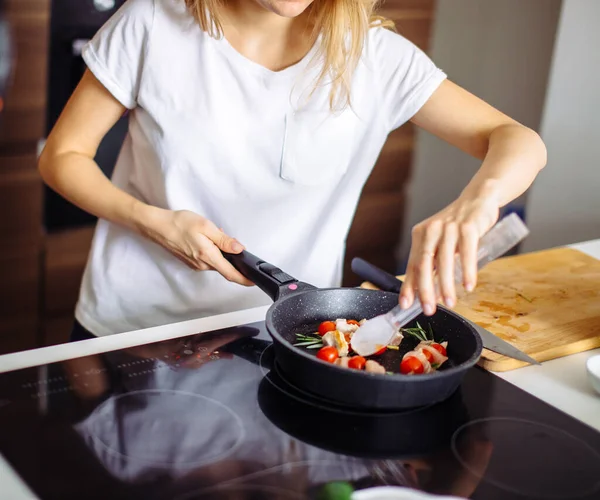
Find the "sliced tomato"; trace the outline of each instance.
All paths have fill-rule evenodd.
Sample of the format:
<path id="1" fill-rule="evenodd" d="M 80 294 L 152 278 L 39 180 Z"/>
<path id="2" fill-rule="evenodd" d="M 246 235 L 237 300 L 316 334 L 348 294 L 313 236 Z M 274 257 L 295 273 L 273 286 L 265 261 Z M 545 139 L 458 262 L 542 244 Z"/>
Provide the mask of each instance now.
<path id="1" fill-rule="evenodd" d="M 422 352 L 426 359 L 431 363 L 433 360 L 433 354 L 429 351 L 427 349 L 423 349 Z"/>
<path id="2" fill-rule="evenodd" d="M 319 335 L 323 336 L 330 331 L 332 331 L 336 330 L 336 324 L 332 321 L 324 321 L 319 325 L 318 330 Z"/>
<path id="3" fill-rule="evenodd" d="M 413 373 L 416 374 L 420 374 L 424 372 L 424 368 L 423 365 L 419 359 L 413 356 L 408 356 L 401 362 L 400 369 L 401 374 L 409 374 Z"/>
<path id="4" fill-rule="evenodd" d="M 386 352 L 387 348 L 388 347 L 384 346 L 383 347 L 374 353 L 373 355 L 380 355 Z"/>
<path id="5" fill-rule="evenodd" d="M 349 367 L 354 369 L 361 370 L 363 369 L 366 363 L 366 359 L 364 357 L 360 356 L 354 356 L 349 360 L 348 365 Z"/>
<path id="6" fill-rule="evenodd" d="M 439 352 L 444 356 L 447 356 L 447 351 L 445 347 L 440 344 L 436 343 L 433 343 L 432 342 L 431 347 L 435 349 Z"/>
<path id="7" fill-rule="evenodd" d="M 317 353 L 317 358 L 330 363 L 334 363 L 338 357 L 338 352 L 336 348 L 332 346 L 327 346 L 320 349 Z"/>
<path id="8" fill-rule="evenodd" d="M 359 326 L 359 322 L 355 320 L 347 320 L 347 324 L 349 324 Z"/>

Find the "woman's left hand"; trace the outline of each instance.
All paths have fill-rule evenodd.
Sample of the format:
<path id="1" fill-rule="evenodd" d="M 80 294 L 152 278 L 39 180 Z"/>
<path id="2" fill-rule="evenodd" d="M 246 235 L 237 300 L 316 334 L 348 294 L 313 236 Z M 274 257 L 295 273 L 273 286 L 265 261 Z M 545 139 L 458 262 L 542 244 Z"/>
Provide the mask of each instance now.
<path id="1" fill-rule="evenodd" d="M 400 294 L 400 303 L 403 308 L 411 307 L 416 294 L 420 299 L 425 314 L 429 316 L 435 313 L 437 302 L 442 302 L 451 309 L 456 304 L 455 255 L 459 255 L 463 273 L 463 286 L 468 291 L 475 289 L 477 278 L 477 255 L 479 239 L 494 225 L 499 216 L 499 204 L 491 197 L 461 197 L 433 216 L 415 226 L 412 231 L 412 240 L 406 275 Z M 436 280 L 439 286 L 436 294 Z"/>

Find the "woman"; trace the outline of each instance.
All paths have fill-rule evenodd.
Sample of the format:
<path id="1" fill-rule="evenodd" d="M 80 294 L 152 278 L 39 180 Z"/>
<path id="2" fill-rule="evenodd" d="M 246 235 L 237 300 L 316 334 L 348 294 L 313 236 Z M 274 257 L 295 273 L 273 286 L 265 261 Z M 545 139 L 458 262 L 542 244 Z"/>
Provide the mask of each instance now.
<path id="1" fill-rule="evenodd" d="M 386 28 L 387 22 L 374 16 L 372 0 L 129 0 L 86 46 L 83 55 L 88 69 L 49 137 L 38 166 L 46 183 L 67 199 L 99 218 L 75 313 L 83 335 L 105 335 L 266 304 L 269 299 L 246 280 L 223 257 L 220 250 L 237 253 L 245 247 L 301 279 L 322 286 L 339 286 L 346 237 L 362 188 L 390 131 L 410 121 L 484 161 L 481 168 L 455 202 L 415 228 L 407 277 L 401 295 L 401 305 L 410 306 L 417 290 L 427 315 L 435 312 L 433 268 L 439 276 L 441 294 L 448 307 L 454 306 L 453 259 L 457 251 L 463 261 L 465 288 L 475 287 L 477 239 L 496 222 L 500 208 L 526 190 L 545 163 L 545 148 L 538 135 L 456 86 L 416 46 Z M 110 182 L 93 161 L 99 142 L 125 111 L 131 110 L 128 134 Z"/>

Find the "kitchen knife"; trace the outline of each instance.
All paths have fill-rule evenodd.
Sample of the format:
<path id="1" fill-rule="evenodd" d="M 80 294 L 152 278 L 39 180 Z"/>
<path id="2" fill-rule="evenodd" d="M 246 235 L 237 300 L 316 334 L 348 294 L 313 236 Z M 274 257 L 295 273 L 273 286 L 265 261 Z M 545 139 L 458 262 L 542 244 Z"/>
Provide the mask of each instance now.
<path id="1" fill-rule="evenodd" d="M 400 292 L 402 281 L 391 274 L 360 258 L 353 258 L 351 265 L 352 271 L 360 277 L 365 280 L 372 283 L 382 290 L 396 293 Z M 541 364 L 517 348 L 485 329 L 474 323 L 468 319 L 461 316 L 466 321 L 473 326 L 480 336 L 484 347 L 489 350 L 508 357 L 532 364 L 538 365 Z"/>

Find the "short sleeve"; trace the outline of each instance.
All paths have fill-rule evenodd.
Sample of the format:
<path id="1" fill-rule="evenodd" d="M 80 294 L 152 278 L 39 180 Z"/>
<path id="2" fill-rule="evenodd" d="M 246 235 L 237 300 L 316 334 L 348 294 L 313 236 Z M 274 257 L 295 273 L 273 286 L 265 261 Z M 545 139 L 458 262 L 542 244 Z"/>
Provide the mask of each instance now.
<path id="1" fill-rule="evenodd" d="M 382 106 L 387 112 L 389 131 L 394 130 L 408 121 L 415 115 L 447 77 L 422 50 L 402 36 L 386 29 L 380 28 L 373 28 L 370 33 L 372 46 L 371 52 L 376 60 L 377 68 L 377 75 L 382 101 Z"/>
<path id="2" fill-rule="evenodd" d="M 123 6 L 110 18 L 83 49 L 82 56 L 88 68 L 116 99 L 129 109 L 136 107 L 143 69 L 151 34 L 154 15 L 154 0 L 127 0 Z"/>

